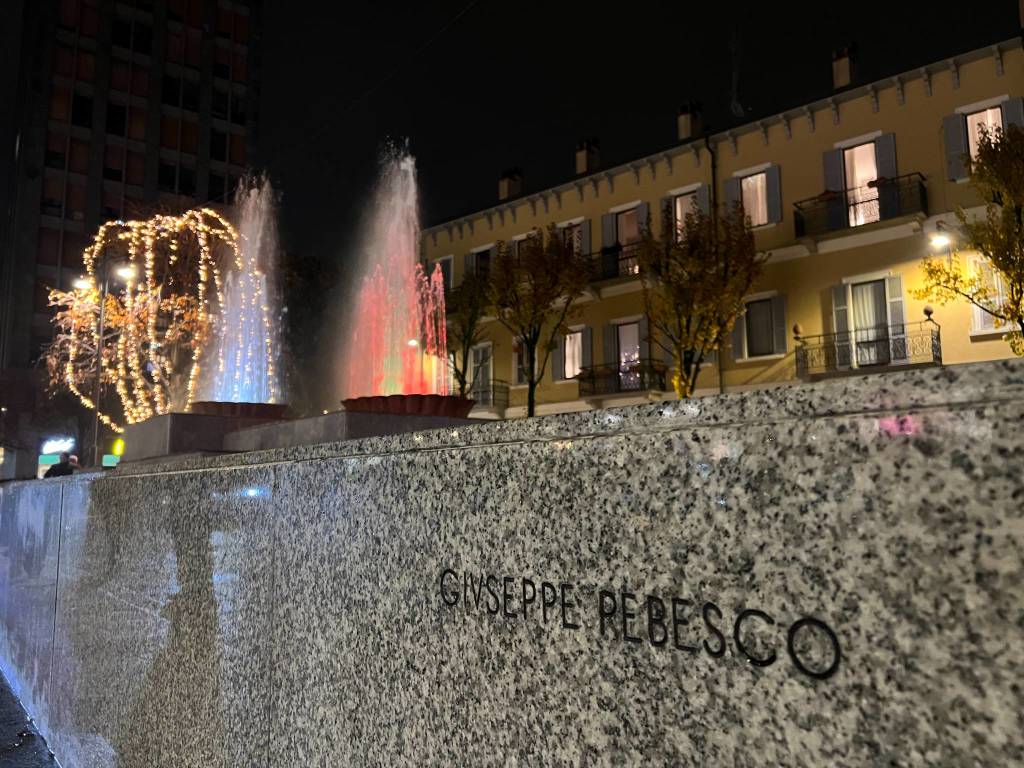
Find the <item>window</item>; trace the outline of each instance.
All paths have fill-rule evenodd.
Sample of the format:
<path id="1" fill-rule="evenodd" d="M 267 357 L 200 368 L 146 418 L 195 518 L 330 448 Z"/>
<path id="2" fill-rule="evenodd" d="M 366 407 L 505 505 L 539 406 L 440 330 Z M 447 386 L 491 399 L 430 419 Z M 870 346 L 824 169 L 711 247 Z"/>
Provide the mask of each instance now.
<path id="1" fill-rule="evenodd" d="M 994 269 L 988 260 L 980 256 L 976 256 L 972 261 L 972 266 L 984 287 L 988 290 L 989 296 L 987 304 L 994 309 L 998 308 L 1008 301 L 1008 294 L 1005 279 L 1002 273 Z M 1000 332 L 1005 328 L 1005 322 L 993 316 L 979 307 L 972 305 L 972 332 L 977 333 Z"/>
<path id="2" fill-rule="evenodd" d="M 885 280 L 880 279 L 855 284 L 851 286 L 852 315 L 856 350 L 857 364 L 863 366 L 869 365 L 886 364 L 890 363 L 889 324 Z"/>
<path id="3" fill-rule="evenodd" d="M 620 212 L 616 216 L 616 229 L 617 241 L 620 246 L 625 246 L 639 241 L 639 227 L 638 212 L 636 208 Z"/>
<path id="4" fill-rule="evenodd" d="M 47 167 L 63 169 L 66 161 L 66 151 L 67 137 L 62 134 L 47 134 L 47 147 L 45 157 L 45 163 Z"/>
<path id="5" fill-rule="evenodd" d="M 571 379 L 579 375 L 582 369 L 582 361 L 583 331 L 573 331 L 565 336 L 564 345 L 564 363 L 563 374 L 566 379 Z"/>
<path id="6" fill-rule="evenodd" d="M 174 193 L 176 189 L 176 166 L 172 164 L 160 161 L 158 173 L 158 186 L 160 190 L 165 192 Z"/>
<path id="7" fill-rule="evenodd" d="M 484 387 L 489 386 L 492 376 L 492 349 L 490 344 L 485 344 L 471 348 L 471 354 L 469 378 L 475 389 L 478 384 Z"/>
<path id="8" fill-rule="evenodd" d="M 477 274 L 484 276 L 490 273 L 489 272 L 491 256 L 491 251 L 489 249 L 475 253 L 474 261 L 474 268 Z"/>
<path id="9" fill-rule="evenodd" d="M 638 322 L 619 324 L 616 329 L 617 353 L 617 360 L 619 368 L 619 382 L 620 390 L 635 390 L 640 388 L 640 374 L 636 368 L 640 360 L 640 335 Z"/>
<path id="10" fill-rule="evenodd" d="M 226 133 L 212 128 L 210 136 L 210 155 L 211 159 L 219 161 L 227 161 L 227 146 L 228 138 Z"/>
<path id="11" fill-rule="evenodd" d="M 181 86 L 181 79 L 177 77 L 169 75 L 164 75 L 163 80 L 163 84 L 161 97 L 164 104 L 172 106 L 179 106 L 180 102 Z"/>
<path id="12" fill-rule="evenodd" d="M 195 112 L 199 112 L 199 92 L 200 90 L 198 81 L 189 79 L 185 79 L 182 83 L 181 100 L 181 108 Z"/>
<path id="13" fill-rule="evenodd" d="M 640 226 L 638 209 L 634 208 L 629 210 L 617 213 L 615 218 L 617 243 L 623 248 L 623 253 L 619 255 L 618 272 L 620 276 L 639 274 L 639 262 L 634 249 L 630 247 L 640 239 Z"/>
<path id="14" fill-rule="evenodd" d="M 126 132 L 128 108 L 125 105 L 108 102 L 107 108 L 106 125 L 107 133 L 117 136 L 124 136 Z"/>
<path id="15" fill-rule="evenodd" d="M 763 299 L 749 302 L 746 306 L 745 321 L 746 343 L 746 354 L 747 358 L 774 354 L 774 324 L 771 299 Z"/>
<path id="16" fill-rule="evenodd" d="M 673 212 L 676 236 L 677 240 L 681 238 L 682 232 L 685 226 L 686 218 L 689 215 L 698 211 L 696 191 L 677 195 L 673 201 Z"/>
<path id="17" fill-rule="evenodd" d="M 223 175 L 211 172 L 209 175 L 208 187 L 208 196 L 212 202 L 220 202 L 224 200 L 225 196 L 225 178 Z"/>
<path id="18" fill-rule="evenodd" d="M 527 352 L 525 346 L 520 341 L 515 352 L 515 381 L 516 385 L 524 385 L 528 384 L 528 373 Z"/>
<path id="19" fill-rule="evenodd" d="M 230 112 L 230 121 L 237 125 L 245 125 L 246 121 L 245 114 L 245 99 L 236 93 L 232 93 L 231 97 Z"/>
<path id="20" fill-rule="evenodd" d="M 198 123 L 188 120 L 181 120 L 180 151 L 194 155 L 198 153 Z"/>
<path id="21" fill-rule="evenodd" d="M 87 174 L 89 165 L 89 147 L 88 143 L 79 139 L 71 139 L 70 146 L 69 170 L 76 173 Z"/>
<path id="22" fill-rule="evenodd" d="M 228 106 L 229 96 L 227 92 L 219 88 L 214 88 L 212 97 L 211 112 L 213 117 L 224 119 L 228 118 Z"/>
<path id="23" fill-rule="evenodd" d="M 85 128 L 91 128 L 92 124 L 92 118 L 93 102 L 92 98 L 83 94 L 74 93 L 72 103 L 71 120 L 73 125 Z"/>
<path id="24" fill-rule="evenodd" d="M 572 247 L 574 253 L 578 255 L 582 253 L 582 232 L 581 223 L 577 222 L 572 224 L 565 225 L 562 229 L 563 242 L 567 245 Z"/>
<path id="25" fill-rule="evenodd" d="M 129 151 L 127 154 L 126 170 L 126 182 L 133 185 L 142 186 L 144 182 L 145 172 L 145 158 L 143 154 Z"/>
<path id="26" fill-rule="evenodd" d="M 750 220 L 751 226 L 755 227 L 768 224 L 767 176 L 764 171 L 741 178 L 741 194 L 742 204 L 746 215 Z"/>
<path id="27" fill-rule="evenodd" d="M 179 166 L 178 189 L 178 193 L 182 195 L 191 197 L 195 195 L 196 181 L 196 174 L 195 169 L 187 166 Z"/>
<path id="28" fill-rule="evenodd" d="M 976 159 L 981 136 L 985 130 L 990 134 L 997 128 L 1002 128 L 1002 107 L 996 106 L 966 115 L 966 124 L 969 156 L 972 160 Z"/>
<path id="29" fill-rule="evenodd" d="M 849 225 L 854 226 L 879 221 L 880 217 L 878 190 L 873 186 L 868 186 L 877 179 L 876 155 L 874 141 L 847 148 L 843 151 L 844 179 Z"/>
<path id="30" fill-rule="evenodd" d="M 57 217 L 61 216 L 63 205 L 62 203 L 64 190 L 62 180 L 53 178 L 48 178 L 44 180 L 40 212 L 46 215 Z"/>
<path id="31" fill-rule="evenodd" d="M 113 145 L 107 145 L 105 149 L 103 173 L 103 178 L 114 181 L 122 181 L 124 177 L 124 151 L 122 147 Z"/>
<path id="32" fill-rule="evenodd" d="M 85 51 L 79 50 L 77 54 L 76 65 L 76 76 L 77 80 L 85 82 L 93 82 L 95 78 L 95 55 Z"/>

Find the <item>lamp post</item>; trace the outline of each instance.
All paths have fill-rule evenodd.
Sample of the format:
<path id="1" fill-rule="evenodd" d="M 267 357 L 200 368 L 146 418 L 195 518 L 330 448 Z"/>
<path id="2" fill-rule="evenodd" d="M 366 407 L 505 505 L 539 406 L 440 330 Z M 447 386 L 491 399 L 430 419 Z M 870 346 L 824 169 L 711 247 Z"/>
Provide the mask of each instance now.
<path id="1" fill-rule="evenodd" d="M 94 390 L 93 401 L 94 405 L 93 444 L 92 465 L 97 467 L 100 463 L 99 442 L 100 418 L 100 403 L 102 379 L 102 367 L 103 337 L 105 329 L 105 301 L 109 291 L 111 261 L 106 260 L 101 262 L 102 281 L 101 285 L 96 354 Z M 129 264 L 123 264 L 115 270 L 115 276 L 129 283 L 135 276 L 135 268 Z M 75 283 L 75 287 L 81 289 L 89 288 L 92 284 L 90 280 L 84 277 L 78 279 Z"/>

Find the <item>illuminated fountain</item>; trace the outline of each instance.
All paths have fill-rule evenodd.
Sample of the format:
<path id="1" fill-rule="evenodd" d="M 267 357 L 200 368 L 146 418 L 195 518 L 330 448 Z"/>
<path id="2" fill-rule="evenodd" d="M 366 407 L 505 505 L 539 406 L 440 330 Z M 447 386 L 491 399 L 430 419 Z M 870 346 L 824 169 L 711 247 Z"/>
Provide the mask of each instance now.
<path id="1" fill-rule="evenodd" d="M 401 413 L 435 413 L 447 415 L 466 415 L 473 401 L 448 396 L 447 346 L 446 341 L 444 279 L 439 265 L 430 276 L 425 273 L 419 259 L 420 224 L 415 161 L 407 151 L 392 149 L 383 157 L 380 181 L 376 190 L 372 212 L 360 250 L 358 293 L 347 302 L 349 336 L 343 339 L 338 376 L 346 410 Z"/>
<path id="2" fill-rule="evenodd" d="M 271 281 L 276 269 L 279 245 L 278 241 L 274 192 L 268 178 L 257 178 L 244 181 L 236 195 L 236 208 L 238 212 L 239 256 L 224 277 L 223 298 L 215 336 L 215 356 L 204 386 L 205 401 L 193 404 L 192 412 L 237 412 L 239 416 L 255 410 L 269 415 L 270 411 L 283 411 L 283 404 L 274 409 L 254 408 L 249 404 L 279 404 L 282 397 L 279 377 L 280 332 L 275 287 Z M 239 404 L 233 411 L 227 403 Z"/>

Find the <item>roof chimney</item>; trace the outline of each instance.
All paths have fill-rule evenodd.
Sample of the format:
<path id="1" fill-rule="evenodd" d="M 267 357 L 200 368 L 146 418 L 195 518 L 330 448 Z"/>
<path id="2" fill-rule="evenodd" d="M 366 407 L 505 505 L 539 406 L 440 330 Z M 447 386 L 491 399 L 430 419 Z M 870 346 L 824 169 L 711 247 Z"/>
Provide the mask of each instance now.
<path id="1" fill-rule="evenodd" d="M 833 54 L 832 69 L 834 90 L 838 90 L 850 86 L 853 80 L 854 76 L 855 50 L 853 45 L 848 45 L 835 50 Z"/>
<path id="2" fill-rule="evenodd" d="M 594 172 L 598 168 L 600 161 L 600 152 L 598 139 L 594 138 L 581 140 L 577 143 L 575 157 L 575 171 L 577 175 L 581 175 Z"/>
<path id="3" fill-rule="evenodd" d="M 703 130 L 703 125 L 701 109 L 699 103 L 695 102 L 688 102 L 680 107 L 677 118 L 677 126 L 678 138 L 680 142 L 684 142 L 692 140 L 701 134 Z"/>
<path id="4" fill-rule="evenodd" d="M 499 178 L 498 189 L 498 196 L 500 202 L 520 195 L 522 191 L 522 174 L 519 168 L 515 167 L 504 171 Z"/>

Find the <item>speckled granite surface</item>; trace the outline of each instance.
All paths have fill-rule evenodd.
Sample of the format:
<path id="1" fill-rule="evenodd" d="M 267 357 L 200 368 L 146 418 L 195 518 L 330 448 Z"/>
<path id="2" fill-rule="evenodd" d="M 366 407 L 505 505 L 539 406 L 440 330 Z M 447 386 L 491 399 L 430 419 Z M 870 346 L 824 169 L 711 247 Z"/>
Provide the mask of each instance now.
<path id="1" fill-rule="evenodd" d="M 302 766 L 651 765 L 696 766 L 984 766 L 1024 764 L 1024 459 L 1024 363 L 1017 361 L 843 380 L 825 384 L 227 457 L 189 457 L 125 467 L 103 478 L 6 485 L 0 491 L 2 662 L 46 719 L 45 735 L 64 766 Z M 25 524 L 7 522 L 10 515 L 60 519 L 32 588 L 50 592 L 50 665 L 46 666 L 45 599 L 26 597 Z"/>

